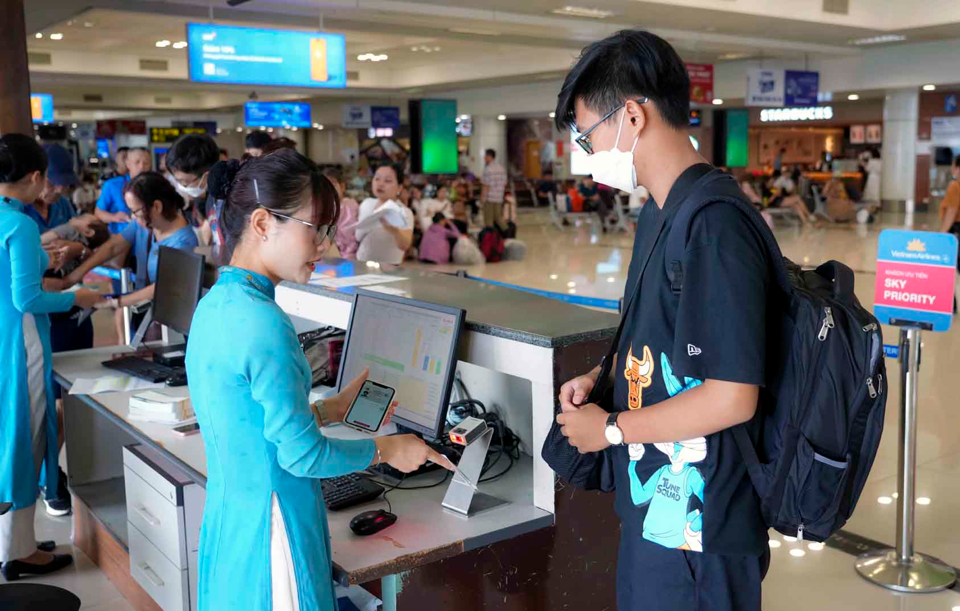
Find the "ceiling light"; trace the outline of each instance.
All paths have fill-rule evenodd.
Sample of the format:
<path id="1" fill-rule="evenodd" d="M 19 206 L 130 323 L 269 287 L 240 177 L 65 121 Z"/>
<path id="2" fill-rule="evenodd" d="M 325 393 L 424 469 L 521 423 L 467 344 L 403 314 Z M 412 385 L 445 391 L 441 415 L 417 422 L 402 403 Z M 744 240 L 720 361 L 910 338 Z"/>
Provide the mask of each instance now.
<path id="1" fill-rule="evenodd" d="M 779 540 L 771 539 L 769 541 L 769 547 L 773 549 L 775 549 L 780 548 L 782 544 Z"/>
<path id="2" fill-rule="evenodd" d="M 878 503 L 882 505 L 889 505 L 893 503 L 893 499 L 891 497 L 887 496 L 882 496 L 877 499 Z"/>
<path id="3" fill-rule="evenodd" d="M 857 94 L 851 94 L 846 97 L 850 101 L 856 101 L 860 99 L 860 96 Z"/>
<path id="4" fill-rule="evenodd" d="M 466 114 L 459 115 L 461 120 L 466 120 L 470 119 L 470 115 Z"/>
<path id="5" fill-rule="evenodd" d="M 442 49 L 440 48 L 442 47 L 436 46 L 434 48 L 433 46 L 433 51 L 438 52 Z"/>
<path id="6" fill-rule="evenodd" d="M 919 505 L 926 506 L 931 504 L 931 499 L 928 497 L 918 497 L 915 502 Z"/>
<path id="7" fill-rule="evenodd" d="M 449 28 L 448 31 L 454 33 L 465 34 L 469 34 L 483 36 L 498 36 L 501 34 L 495 31 L 489 30 L 466 28 L 461 28 Z"/>
<path id="8" fill-rule="evenodd" d="M 795 549 L 791 549 L 790 554 L 793 556 L 798 558 L 803 557 L 807 554 L 806 553 L 803 549 L 797 548 L 793 548 Z"/>
<path id="9" fill-rule="evenodd" d="M 171 41 L 164 39 L 165 40 L 156 41 L 155 46 L 159 48 L 163 48 L 167 47 L 171 45 Z"/>
<path id="10" fill-rule="evenodd" d="M 291 129 L 291 131 L 296 132 L 298 131 L 298 127 L 294 126 Z"/>
<path id="11" fill-rule="evenodd" d="M 558 275 L 556 274 L 552 274 L 548 277 L 552 280 L 556 280 L 558 279 Z"/>
<path id="12" fill-rule="evenodd" d="M 564 16 L 597 19 L 603 19 L 614 15 L 614 12 L 594 8 L 571 6 L 564 6 L 566 7 L 550 10 L 551 13 Z"/>
<path id="13" fill-rule="evenodd" d="M 719 60 L 734 60 L 745 59 L 750 57 L 750 53 L 727 53 L 719 56 L 718 57 Z"/>
<path id="14" fill-rule="evenodd" d="M 615 282 L 615 278 L 613 277 L 608 277 L 607 280 L 608 283 L 613 283 Z"/>
<path id="15" fill-rule="evenodd" d="M 926 91 L 935 91 L 936 89 L 936 85 L 932 84 L 928 84 L 923 86 L 923 90 Z"/>
<path id="16" fill-rule="evenodd" d="M 458 116 L 455 120 L 456 125 L 461 123 L 461 120 Z"/>
<path id="17" fill-rule="evenodd" d="M 548 117 L 552 119 L 556 117 L 556 113 L 553 111 L 552 111 L 548 113 Z"/>
<path id="18" fill-rule="evenodd" d="M 506 115 L 501 114 L 496 118 L 500 121 L 505 121 L 507 117 L 506 116 Z"/>
<path id="19" fill-rule="evenodd" d="M 217 127 L 216 132 L 218 135 L 222 133 L 222 128 Z"/>
<path id="20" fill-rule="evenodd" d="M 576 287 L 576 283 L 572 281 L 567 283 L 568 288 L 574 288 Z"/>
<path id="21" fill-rule="evenodd" d="M 576 289 L 569 289 L 568 292 L 570 294 L 576 294 Z"/>
<path id="22" fill-rule="evenodd" d="M 237 132 L 240 133 L 243 131 L 243 127 L 239 126 L 236 129 Z"/>
<path id="23" fill-rule="evenodd" d="M 59 123 L 58 121 L 58 126 L 60 127 L 64 127 L 62 126 L 64 125 L 62 121 L 60 121 Z M 919 498 L 918 501 L 919 503 Z"/>
<path id="24" fill-rule="evenodd" d="M 718 106 L 722 105 L 724 104 L 724 100 L 719 98 L 717 98 L 712 100 L 712 104 Z"/>
<path id="25" fill-rule="evenodd" d="M 71 127 L 72 129 L 76 129 L 78 126 L 78 124 L 76 123 L 72 123 Z"/>
<path id="26" fill-rule="evenodd" d="M 889 34 L 887 35 L 883 35 L 849 40 L 847 44 L 860 46 L 865 45 L 870 45 L 904 41 L 908 38 L 904 35 L 894 34 Z"/>
<path id="27" fill-rule="evenodd" d="M 187 47 L 188 45 L 189 44 L 185 41 L 181 41 L 177 42 L 172 45 L 174 49 L 182 49 Z"/>
<path id="28" fill-rule="evenodd" d="M 316 128 L 316 129 L 321 130 L 325 129 L 324 128 L 324 125 L 320 124 L 318 124 Z"/>
<path id="29" fill-rule="evenodd" d="M 271 127 L 267 129 L 268 134 L 269 133 L 273 133 L 274 131 L 275 130 Z"/>
<path id="30" fill-rule="evenodd" d="M 411 47 L 411 51 L 414 52 L 416 52 L 420 50 L 419 47 Z"/>
<path id="31" fill-rule="evenodd" d="M 83 24 L 85 28 L 91 28 L 95 25 L 91 22 L 88 21 Z"/>
<path id="32" fill-rule="evenodd" d="M 43 38 L 43 34 L 39 32 L 38 31 L 35 35 L 36 40 L 37 39 L 41 39 Z"/>
<path id="33" fill-rule="evenodd" d="M 62 40 L 63 38 L 63 34 L 61 33 L 53 33 L 49 36 L 51 40 Z"/>

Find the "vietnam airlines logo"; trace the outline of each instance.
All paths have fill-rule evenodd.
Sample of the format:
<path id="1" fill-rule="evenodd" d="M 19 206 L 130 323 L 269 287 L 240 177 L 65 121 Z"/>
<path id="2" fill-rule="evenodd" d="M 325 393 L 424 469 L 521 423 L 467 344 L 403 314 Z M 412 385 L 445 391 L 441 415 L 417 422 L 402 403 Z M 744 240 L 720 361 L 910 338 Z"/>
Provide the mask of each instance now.
<path id="1" fill-rule="evenodd" d="M 913 252 L 926 252 L 926 246 L 924 242 L 917 238 L 908 243 L 907 250 Z"/>
<path id="2" fill-rule="evenodd" d="M 655 365 L 649 346 L 644 346 L 643 353 L 643 359 L 639 360 L 633 356 L 632 345 L 627 356 L 627 360 L 624 375 L 629 383 L 628 405 L 631 410 L 641 409 L 642 405 L 642 390 L 651 386 Z"/>

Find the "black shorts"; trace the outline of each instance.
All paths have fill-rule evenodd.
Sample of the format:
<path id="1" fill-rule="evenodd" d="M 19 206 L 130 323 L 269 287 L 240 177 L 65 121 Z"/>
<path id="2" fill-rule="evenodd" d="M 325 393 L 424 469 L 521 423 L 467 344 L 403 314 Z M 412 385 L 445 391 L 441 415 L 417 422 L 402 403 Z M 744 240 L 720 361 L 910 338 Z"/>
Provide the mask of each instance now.
<path id="1" fill-rule="evenodd" d="M 770 565 L 770 552 L 768 548 L 762 556 L 734 556 L 710 554 L 666 548 L 644 540 L 637 533 L 632 541 L 627 541 L 629 529 L 623 529 L 617 568 L 617 611 L 761 611 L 761 583 Z"/>

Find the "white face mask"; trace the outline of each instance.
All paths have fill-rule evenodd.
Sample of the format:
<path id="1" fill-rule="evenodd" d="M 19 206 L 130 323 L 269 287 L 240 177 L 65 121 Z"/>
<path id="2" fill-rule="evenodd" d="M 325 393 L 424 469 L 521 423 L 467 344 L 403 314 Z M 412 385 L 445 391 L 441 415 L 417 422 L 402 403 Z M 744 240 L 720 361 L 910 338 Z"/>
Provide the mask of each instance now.
<path id="1" fill-rule="evenodd" d="M 624 108 L 619 125 L 616 143 L 611 150 L 603 151 L 598 151 L 587 157 L 588 166 L 595 181 L 613 188 L 626 192 L 633 192 L 638 186 L 633 154 L 638 142 L 639 136 L 635 141 L 630 151 L 622 151 L 617 148 L 624 117 L 626 113 Z"/>
<path id="2" fill-rule="evenodd" d="M 178 182 L 171 173 L 167 176 L 179 194 L 186 199 L 199 199 L 205 194 L 206 188 L 205 186 L 199 186 L 185 187 Z M 204 178 L 200 183 L 206 182 Z"/>

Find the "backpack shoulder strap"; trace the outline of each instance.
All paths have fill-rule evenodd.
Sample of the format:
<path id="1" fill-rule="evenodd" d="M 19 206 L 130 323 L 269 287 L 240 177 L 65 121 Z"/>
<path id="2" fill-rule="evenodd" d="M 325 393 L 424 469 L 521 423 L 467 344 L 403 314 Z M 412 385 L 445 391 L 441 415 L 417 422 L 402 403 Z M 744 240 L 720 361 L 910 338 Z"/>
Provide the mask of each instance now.
<path id="1" fill-rule="evenodd" d="M 679 295 L 683 286 L 683 271 L 682 266 L 686 245 L 693 219 L 698 213 L 711 204 L 723 203 L 735 206 L 751 223 L 760 235 L 771 260 L 778 284 L 784 292 L 789 293 L 792 289 L 781 250 L 768 226 L 759 213 L 746 199 L 740 187 L 732 177 L 718 170 L 713 170 L 697 187 L 683 203 L 672 223 L 666 243 L 665 263 L 666 273 L 674 293 Z"/>

